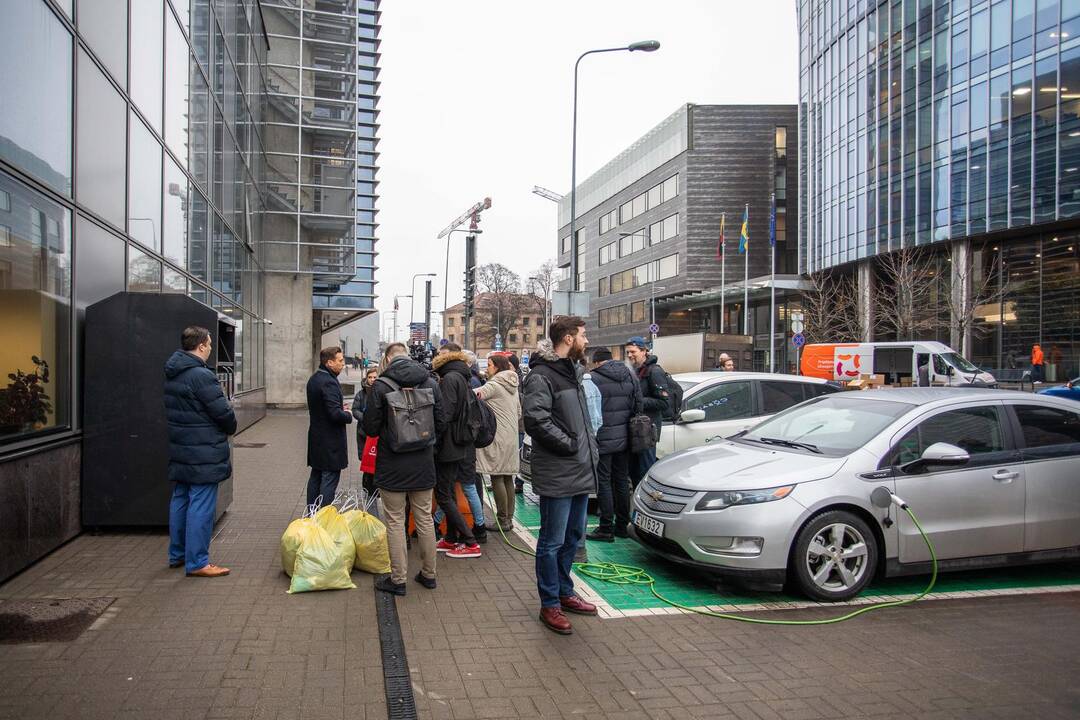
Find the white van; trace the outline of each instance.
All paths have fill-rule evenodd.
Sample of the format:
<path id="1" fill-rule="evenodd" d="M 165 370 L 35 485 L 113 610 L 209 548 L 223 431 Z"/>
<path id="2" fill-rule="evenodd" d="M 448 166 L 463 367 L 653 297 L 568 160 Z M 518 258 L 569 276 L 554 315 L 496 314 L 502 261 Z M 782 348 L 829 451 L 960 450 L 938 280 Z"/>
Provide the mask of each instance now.
<path id="1" fill-rule="evenodd" d="M 913 341 L 909 342 L 830 343 L 806 345 L 802 350 L 800 368 L 803 375 L 841 382 L 846 382 L 864 375 L 884 374 L 887 384 L 903 383 L 906 377 L 913 386 L 955 386 L 996 387 L 996 379 L 989 373 L 981 371 L 958 353 L 943 343 L 931 341 Z"/>

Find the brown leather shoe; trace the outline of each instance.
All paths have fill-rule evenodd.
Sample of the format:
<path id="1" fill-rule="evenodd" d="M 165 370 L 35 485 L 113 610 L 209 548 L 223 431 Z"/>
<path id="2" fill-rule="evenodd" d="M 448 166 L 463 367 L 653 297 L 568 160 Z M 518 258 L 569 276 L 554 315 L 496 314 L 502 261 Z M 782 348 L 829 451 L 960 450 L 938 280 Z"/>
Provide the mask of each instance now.
<path id="1" fill-rule="evenodd" d="M 549 629 L 559 634 L 566 635 L 572 634 L 572 628 L 571 624 L 559 607 L 543 607 L 540 612 L 540 621 Z"/>
<path id="2" fill-rule="evenodd" d="M 577 614 L 594 616 L 598 614 L 596 606 L 585 601 L 576 595 L 560 598 L 560 603 L 563 610 Z"/>
<path id="3" fill-rule="evenodd" d="M 186 573 L 187 577 L 204 577 L 208 578 L 221 577 L 228 575 L 231 571 L 227 568 L 218 566 L 212 564 L 208 564 L 204 567 L 192 572 Z"/>

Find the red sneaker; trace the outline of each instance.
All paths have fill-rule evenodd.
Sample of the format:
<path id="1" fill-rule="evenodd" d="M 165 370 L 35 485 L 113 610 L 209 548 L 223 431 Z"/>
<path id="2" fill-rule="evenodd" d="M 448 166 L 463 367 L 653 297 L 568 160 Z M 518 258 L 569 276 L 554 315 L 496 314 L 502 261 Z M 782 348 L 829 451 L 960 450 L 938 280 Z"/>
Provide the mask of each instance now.
<path id="1" fill-rule="evenodd" d="M 456 548 L 457 544 L 449 541 L 445 539 L 441 539 L 436 545 L 437 552 L 441 552 L 446 553 Z"/>
<path id="2" fill-rule="evenodd" d="M 576 595 L 565 597 L 560 597 L 561 608 L 569 612 L 584 615 L 597 615 L 597 610 L 596 606 L 585 601 Z"/>
<path id="3" fill-rule="evenodd" d="M 543 625 L 554 632 L 565 635 L 572 634 L 572 627 L 570 622 L 563 613 L 561 609 L 557 607 L 547 607 L 541 609 L 539 618 Z"/>
<path id="4" fill-rule="evenodd" d="M 479 545 L 475 543 L 468 545 L 462 543 L 457 545 L 454 549 L 447 551 L 447 557 L 460 558 L 476 558 L 482 555 Z"/>

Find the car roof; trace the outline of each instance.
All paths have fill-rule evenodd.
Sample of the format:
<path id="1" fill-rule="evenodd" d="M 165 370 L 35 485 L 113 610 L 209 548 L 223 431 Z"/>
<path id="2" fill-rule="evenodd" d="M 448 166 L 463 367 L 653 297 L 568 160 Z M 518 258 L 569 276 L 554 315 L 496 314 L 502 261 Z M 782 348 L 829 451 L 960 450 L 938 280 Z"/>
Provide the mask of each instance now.
<path id="1" fill-rule="evenodd" d="M 740 371 L 726 372 L 714 370 L 710 371 L 683 373 L 678 373 L 671 376 L 677 381 L 700 383 L 716 380 L 761 379 L 773 379 L 806 382 L 818 384 L 825 384 L 825 380 L 814 377 L 788 374 Z"/>
<path id="2" fill-rule="evenodd" d="M 971 400 L 987 400 L 1032 401 L 1042 404 L 1050 404 L 1066 407 L 1075 401 L 1013 390 L 1005 390 L 970 387 L 896 388 L 884 387 L 870 390 L 845 392 L 834 396 L 859 400 L 872 400 L 898 402 L 921 406 L 932 403 L 945 404 L 956 401 Z"/>

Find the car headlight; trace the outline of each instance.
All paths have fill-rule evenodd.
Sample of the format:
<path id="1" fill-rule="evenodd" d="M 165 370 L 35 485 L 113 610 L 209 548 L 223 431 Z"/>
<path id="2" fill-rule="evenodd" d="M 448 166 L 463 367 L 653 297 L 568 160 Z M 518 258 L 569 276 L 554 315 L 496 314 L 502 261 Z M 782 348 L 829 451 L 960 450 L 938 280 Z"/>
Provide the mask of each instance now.
<path id="1" fill-rule="evenodd" d="M 788 496 L 796 485 L 783 486 L 756 490 L 723 491 L 709 492 L 704 495 L 694 508 L 699 511 L 706 510 L 718 510 L 733 506 L 755 504 L 774 501 Z"/>

